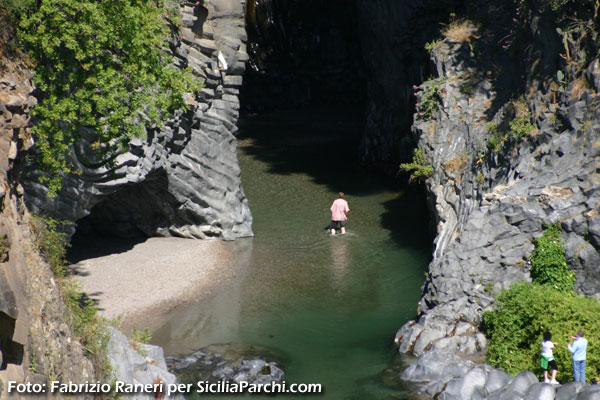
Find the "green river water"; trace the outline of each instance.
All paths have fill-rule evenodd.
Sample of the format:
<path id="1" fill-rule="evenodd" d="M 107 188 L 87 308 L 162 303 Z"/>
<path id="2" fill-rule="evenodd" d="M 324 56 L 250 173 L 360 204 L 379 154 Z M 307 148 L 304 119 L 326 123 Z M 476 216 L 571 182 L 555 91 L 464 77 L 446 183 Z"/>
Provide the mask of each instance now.
<path id="1" fill-rule="evenodd" d="M 214 343 L 234 343 L 263 346 L 281 355 L 287 382 L 322 383 L 326 393 L 313 397 L 325 399 L 401 399 L 406 397 L 401 388 L 383 384 L 383 371 L 395 362 L 394 334 L 403 323 L 414 317 L 430 252 L 431 240 L 427 232 L 427 213 L 423 198 L 414 190 L 361 171 L 354 160 L 357 136 L 361 128 L 360 113 L 339 109 L 313 110 L 273 113 L 245 117 L 241 124 L 238 155 L 242 173 L 242 181 L 254 219 L 255 237 L 233 241 L 233 254 L 238 270 L 234 279 L 222 290 L 209 294 L 207 299 L 174 311 L 170 320 L 154 334 L 154 342 L 163 346 L 167 354 L 182 354 Z M 324 229 L 330 218 L 329 207 L 339 191 L 345 191 L 350 210 L 347 235 L 329 236 Z"/>

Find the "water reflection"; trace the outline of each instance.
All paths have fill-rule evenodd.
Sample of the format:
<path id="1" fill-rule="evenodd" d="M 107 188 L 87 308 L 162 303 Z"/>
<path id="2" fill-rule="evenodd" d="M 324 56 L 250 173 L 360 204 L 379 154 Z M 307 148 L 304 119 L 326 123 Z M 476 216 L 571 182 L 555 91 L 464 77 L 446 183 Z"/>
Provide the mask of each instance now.
<path id="1" fill-rule="evenodd" d="M 346 276 L 348 272 L 349 264 L 349 237 L 346 235 L 343 236 L 339 235 L 339 237 L 329 237 L 330 246 L 331 264 L 330 262 L 334 288 L 339 292 L 343 291 L 343 290 L 346 285 Z"/>
<path id="2" fill-rule="evenodd" d="M 298 114 L 295 119 L 282 115 L 258 116 L 252 134 L 256 138 L 240 140 L 239 158 L 244 186 L 254 218 L 254 236 L 251 251 L 242 254 L 249 258 L 246 271 L 240 271 L 243 280 L 188 310 L 190 316 L 164 322 L 170 337 L 161 338 L 154 336 L 155 344 L 167 344 L 167 353 L 180 353 L 191 347 L 202 347 L 208 344 L 230 342 L 263 347 L 274 350 L 285 358 L 286 380 L 290 382 L 320 382 L 327 388 L 323 400 L 348 399 L 354 392 L 366 399 L 403 398 L 399 393 L 388 394 L 376 378 L 388 365 L 395 351 L 389 347 L 394 333 L 408 318 L 413 318 L 428 257 L 429 241 L 406 244 L 405 237 L 426 238 L 424 223 L 407 224 L 406 214 L 417 214 L 414 207 L 397 207 L 396 199 L 406 197 L 403 193 L 382 179 L 348 169 L 350 149 L 344 151 L 348 141 L 346 121 L 353 121 L 348 114 L 330 113 L 325 115 Z M 345 235 L 328 236 L 324 231 L 324 221 L 330 221 L 329 205 L 341 186 L 347 190 L 352 209 L 351 230 Z M 341 162 L 331 163 L 331 148 L 340 149 Z M 185 333 L 169 332 L 180 329 L 180 320 L 185 324 Z"/>
<path id="3" fill-rule="evenodd" d="M 226 243 L 231 251 L 230 256 L 223 260 L 224 265 L 217 279 L 220 284 L 215 285 L 211 292 L 204 293 L 198 300 L 191 304 L 185 304 L 172 311 L 168 323 L 153 333 L 153 339 L 164 346 L 166 354 L 181 354 L 192 351 L 210 344 L 236 341 L 240 334 L 240 318 L 242 303 L 242 293 L 241 286 L 247 276 L 252 257 L 253 247 L 253 239 L 249 238 Z"/>

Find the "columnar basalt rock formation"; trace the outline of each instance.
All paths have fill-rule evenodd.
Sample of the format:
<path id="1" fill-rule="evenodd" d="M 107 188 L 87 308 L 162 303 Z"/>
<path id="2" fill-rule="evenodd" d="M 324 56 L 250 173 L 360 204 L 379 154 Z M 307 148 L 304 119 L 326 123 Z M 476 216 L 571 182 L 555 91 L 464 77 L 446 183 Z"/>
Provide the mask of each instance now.
<path id="1" fill-rule="evenodd" d="M 24 205 L 23 188 L 19 182 L 21 163 L 26 162 L 22 155 L 34 144 L 29 129 L 31 107 L 36 104 L 32 79 L 33 73 L 18 54 L 11 54 L 0 62 L 0 152 L 0 397 L 15 397 L 14 393 L 8 394 L 8 382 L 42 384 L 48 384 L 50 379 L 57 379 L 63 384 L 83 384 L 89 382 L 96 382 L 100 372 L 88 357 L 89 353 L 75 336 L 61 294 L 69 283 L 58 283 L 48 263 L 40 256 L 38 238 L 31 228 L 33 219 Z M 110 341 L 108 345 L 108 359 L 115 371 L 115 378 L 127 384 L 151 384 L 159 378 L 164 384 L 177 382 L 175 376 L 168 373 L 162 349 L 156 346 L 141 345 L 144 356 L 133 349 L 123 334 L 114 328 L 110 328 Z M 155 398 L 154 394 L 138 394 L 135 398 L 145 399 Z"/>
<path id="2" fill-rule="evenodd" d="M 322 105 L 333 104 L 359 104 L 365 99 L 364 70 L 362 61 L 355 3 L 342 0 L 249 0 L 247 4 L 248 51 L 250 59 L 241 98 L 243 106 L 249 110 L 277 109 L 300 107 L 309 103 Z"/>
<path id="3" fill-rule="evenodd" d="M 591 60 L 584 75 L 590 86 L 576 88 L 572 82 L 559 92 L 537 78 L 554 74 L 559 50 L 555 29 L 536 16 L 531 24 L 530 68 L 523 73 L 500 49 L 491 60 L 480 53 L 507 33 L 473 46 L 466 41 L 446 39 L 434 47 L 429 61 L 423 48 L 450 9 L 463 2 L 448 0 L 356 0 L 353 4 L 363 61 L 355 64 L 347 52 L 329 52 L 319 59 L 332 61 L 325 70 L 316 71 L 302 83 L 337 78 L 330 87 L 338 88 L 361 77 L 360 72 L 347 78 L 334 62 L 364 68 L 368 85 L 367 120 L 360 153 L 364 164 L 391 171 L 411 143 L 403 131 L 414 117 L 413 137 L 435 170 L 426 183 L 436 228 L 435 248 L 416 318 L 401 328 L 396 337 L 400 351 L 419 358 L 404 371 L 403 378 L 421 384 L 421 391 L 441 399 L 496 399 L 587 398 L 590 390 L 569 384 L 557 389 L 539 383 L 529 371 L 513 378 L 489 366 L 464 360 L 484 354 L 487 340 L 478 328 L 482 312 L 494 306 L 494 293 L 520 280 L 530 280 L 527 259 L 533 249 L 533 240 L 542 234 L 544 222 L 559 223 L 564 233 L 567 261 L 577 274 L 576 291 L 600 299 L 600 109 L 596 94 L 600 91 L 600 59 Z M 26 151 L 14 173 L 22 173 L 25 196 L 30 209 L 120 235 L 169 235 L 194 238 L 218 237 L 228 239 L 251 235 L 251 216 L 240 182 L 240 172 L 235 153 L 240 88 L 247 59 L 243 0 L 220 0 L 182 9 L 181 26 L 168 45 L 177 67 L 190 67 L 205 86 L 198 96 L 187 95 L 188 112 L 178 111 L 163 127 L 147 131 L 147 137 L 132 140 L 128 151 L 117 156 L 115 165 L 87 160 L 85 138 L 73 149 L 72 160 L 83 174 L 65 177 L 64 188 L 54 197 L 49 197 L 47 188 L 35 180 L 37 173 L 27 154 L 33 143 L 26 129 L 29 109 L 35 102 L 29 75 L 20 87 L 12 77 L 0 79 L 0 154 L 7 154 L 0 168 L 8 172 L 20 149 Z M 20 223 L 16 201 L 5 207 L 0 232 L 7 234 L 10 250 L 0 272 L 0 322 L 10 328 L 0 338 L 2 348 L 13 348 L 4 361 L 16 359 L 27 340 L 23 326 L 32 326 L 44 337 L 44 332 L 62 331 L 62 325 L 40 320 L 24 325 L 24 306 L 37 310 L 57 293 L 49 275 L 35 296 L 21 274 L 36 276 L 37 270 L 26 272 L 10 265 L 23 255 L 22 238 L 12 227 Z M 535 132 L 520 140 L 508 138 L 495 149 L 489 145 L 489 122 L 506 131 L 517 110 L 508 100 L 512 95 L 513 78 L 526 82 L 528 100 L 521 103 L 535 125 Z M 410 85 L 426 78 L 430 71 L 442 79 L 435 83 L 445 90 L 433 118 L 413 113 Z M 343 23 L 326 34 L 333 47 L 346 45 L 354 33 Z M 280 43 L 290 44 L 287 32 L 299 32 L 312 43 L 304 47 L 314 51 L 317 36 L 296 26 L 297 30 L 278 29 Z M 308 101 L 315 95 L 299 84 L 278 98 Z M 503 13 L 501 1 L 493 18 L 508 27 L 515 9 L 512 2 Z M 85 378 L 92 372 L 83 357 L 72 364 L 74 379 Z M 5 200 L 23 192 L 18 185 L 6 192 L 8 177 L 3 174 L 0 195 Z M 54 335 L 50 350 L 63 349 L 67 339 Z M 19 303 L 30 294 L 33 304 Z M 282 5 L 272 1 L 269 10 Z M 25 374 L 22 367 L 13 373 Z"/>
<path id="4" fill-rule="evenodd" d="M 452 0 L 434 1 L 411 0 L 389 1 L 356 0 L 359 38 L 361 43 L 361 50 L 367 78 L 366 124 L 360 146 L 360 156 L 364 165 L 395 174 L 397 170 L 399 160 L 409 160 L 412 146 L 409 134 L 412 120 L 412 84 L 421 81 L 423 75 L 429 73 L 429 61 L 424 48 L 426 43 L 439 28 L 439 24 L 447 15 L 447 10 L 455 7 L 460 2 Z"/>
<path id="5" fill-rule="evenodd" d="M 434 168 L 434 174 L 426 182 L 437 230 L 434 253 L 420 303 L 418 319 L 403 326 L 396 337 L 401 352 L 420 358 L 403 373 L 404 379 L 422 384 L 421 391 L 442 399 L 499 398 L 563 399 L 579 394 L 577 398 L 587 398 L 589 389 L 584 390 L 579 386 L 556 389 L 541 383 L 529 372 L 514 378 L 486 365 L 475 365 L 459 356 L 474 357 L 485 353 L 486 339 L 478 330 L 482 312 L 493 307 L 495 293 L 520 280 L 530 281 L 527 259 L 534 248 L 533 239 L 542 235 L 544 223 L 559 223 L 563 231 L 567 261 L 577 274 L 576 291 L 589 296 L 600 297 L 600 244 L 598 235 L 600 199 L 600 110 L 594 93 L 598 90 L 600 60 L 596 59 L 588 66 L 586 78 L 593 86 L 576 93 L 572 84 L 558 97 L 542 84 L 520 103 L 535 124 L 535 129 L 526 138 L 506 140 L 499 149 L 488 145 L 490 122 L 500 129 L 507 130 L 517 111 L 506 95 L 512 89 L 488 71 L 489 65 L 474 56 L 471 44 L 447 39 L 432 50 L 432 59 L 442 80 L 435 83 L 442 86 L 445 93 L 433 118 L 416 114 L 412 132 Z"/>
<path id="6" fill-rule="evenodd" d="M 207 2 L 206 6 L 182 7 L 181 27 L 175 32 L 168 45 L 178 67 L 191 68 L 196 76 L 205 83 L 199 96 L 187 95 L 188 112 L 179 111 L 161 127 L 148 131 L 146 137 L 133 139 L 127 152 L 118 155 L 113 166 L 101 160 L 92 163 L 86 155 L 87 143 L 84 138 L 72 151 L 71 160 L 83 173 L 65 176 L 63 187 L 55 197 L 49 197 L 47 188 L 35 180 L 39 173 L 34 165 L 25 169 L 29 176 L 24 182 L 27 203 L 32 211 L 45 213 L 63 219 L 78 221 L 87 216 L 94 229 L 122 236 L 130 236 L 138 234 L 202 238 L 215 237 L 229 239 L 252 235 L 251 225 L 252 219 L 240 180 L 240 170 L 237 162 L 235 133 L 239 110 L 238 95 L 246 60 L 243 4 L 239 1 L 225 0 L 217 2 Z"/>

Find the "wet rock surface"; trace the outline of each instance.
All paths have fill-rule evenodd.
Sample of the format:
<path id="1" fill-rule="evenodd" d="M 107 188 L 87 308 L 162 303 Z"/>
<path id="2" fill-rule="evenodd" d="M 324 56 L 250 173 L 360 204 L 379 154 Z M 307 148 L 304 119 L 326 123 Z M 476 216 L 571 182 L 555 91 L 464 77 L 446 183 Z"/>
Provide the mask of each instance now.
<path id="1" fill-rule="evenodd" d="M 273 360 L 282 358 L 269 350 L 261 347 L 230 344 L 212 345 L 198 350 L 186 356 L 170 356 L 166 358 L 169 369 L 183 382 L 195 383 L 200 381 L 218 382 L 216 381 L 245 382 L 260 384 L 282 381 L 285 375 L 280 363 Z"/>

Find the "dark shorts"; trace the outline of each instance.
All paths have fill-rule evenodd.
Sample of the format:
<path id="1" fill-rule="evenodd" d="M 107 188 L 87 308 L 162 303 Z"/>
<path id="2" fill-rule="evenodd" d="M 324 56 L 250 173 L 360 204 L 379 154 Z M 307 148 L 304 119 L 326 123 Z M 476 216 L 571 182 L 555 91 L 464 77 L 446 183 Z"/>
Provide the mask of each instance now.
<path id="1" fill-rule="evenodd" d="M 546 371 L 553 370 L 558 370 L 558 367 L 556 362 L 554 359 L 548 362 L 548 369 L 546 369 Z"/>
<path id="2" fill-rule="evenodd" d="M 338 229 L 346 226 L 346 221 L 331 221 L 330 228 L 331 229 Z"/>

